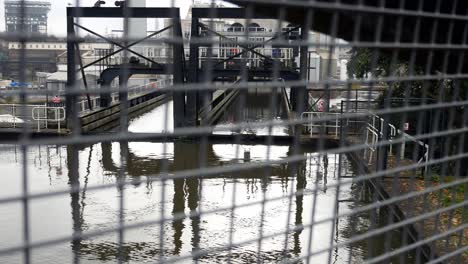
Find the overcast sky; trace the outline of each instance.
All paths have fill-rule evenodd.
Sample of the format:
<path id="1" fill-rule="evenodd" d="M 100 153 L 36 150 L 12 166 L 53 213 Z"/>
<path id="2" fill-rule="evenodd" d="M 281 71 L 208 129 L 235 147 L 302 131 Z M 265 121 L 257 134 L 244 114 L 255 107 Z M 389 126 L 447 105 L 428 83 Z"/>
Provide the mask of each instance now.
<path id="1" fill-rule="evenodd" d="M 76 4 L 76 0 L 49 0 L 52 6 L 49 16 L 48 23 L 48 32 L 57 36 L 62 36 L 66 35 L 66 8 L 69 3 L 75 6 Z M 82 24 L 96 30 L 100 33 L 104 33 L 109 32 L 114 29 L 122 29 L 122 24 L 119 20 L 111 19 L 106 20 L 104 19 L 87 19 L 80 22 Z M 181 16 L 183 19 L 186 15 L 189 7 L 193 0 L 176 0 L 174 5 L 181 8 Z M 147 7 L 170 7 L 172 2 L 171 0 L 147 0 Z M 0 0 L 0 30 L 5 31 L 4 6 L 4 0 Z M 93 6 L 97 0 L 79 0 L 80 6 Z M 155 30 L 155 20 L 148 20 L 148 30 Z M 114 7 L 115 0 L 106 0 L 106 4 L 104 6 Z M 204 0 L 201 2 L 211 2 L 208 0 Z"/>

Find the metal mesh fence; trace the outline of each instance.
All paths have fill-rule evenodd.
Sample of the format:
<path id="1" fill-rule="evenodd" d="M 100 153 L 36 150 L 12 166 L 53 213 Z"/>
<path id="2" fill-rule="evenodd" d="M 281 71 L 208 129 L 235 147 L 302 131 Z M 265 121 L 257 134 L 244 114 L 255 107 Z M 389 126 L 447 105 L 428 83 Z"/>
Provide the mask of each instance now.
<path id="1" fill-rule="evenodd" d="M 31 1 L 19 0 L 16 26 L 1 34 L 4 78 L 13 77 L 22 85 L 0 91 L 8 106 L 15 104 L 15 112 L 1 115 L 0 163 L 5 172 L 0 178 L 0 259 L 6 263 L 138 263 L 142 262 L 251 263 L 464 263 L 468 261 L 467 190 L 468 181 L 467 76 L 464 59 L 467 48 L 467 2 L 454 0 L 379 0 L 331 0 L 291 1 L 235 0 L 198 3 L 179 1 L 160 8 L 150 1 L 117 1 L 110 3 L 75 0 L 66 7 L 53 1 L 67 26 L 62 38 L 35 32 L 31 21 Z M 40 77 L 38 65 L 47 65 L 36 56 L 60 47 L 55 72 L 48 76 L 43 89 L 33 89 L 23 84 Z M 48 112 L 32 126 L 11 126 L 11 120 L 32 115 L 31 103 Z M 64 120 L 52 114 L 55 108 L 64 109 Z M 59 125 L 45 128 L 47 121 Z M 115 27 L 111 34 L 105 27 Z"/>

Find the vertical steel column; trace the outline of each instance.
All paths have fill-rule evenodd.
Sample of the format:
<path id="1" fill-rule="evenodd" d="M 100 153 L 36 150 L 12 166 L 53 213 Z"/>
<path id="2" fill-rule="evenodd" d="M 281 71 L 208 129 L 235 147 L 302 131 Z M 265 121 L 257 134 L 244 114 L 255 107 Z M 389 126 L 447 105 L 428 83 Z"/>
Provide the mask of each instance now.
<path id="1" fill-rule="evenodd" d="M 199 25 L 198 23 L 199 19 L 196 15 L 192 14 L 191 27 L 190 48 L 189 71 L 189 77 L 190 83 L 198 83 L 199 55 L 199 46 L 196 42 L 199 37 Z M 198 91 L 187 91 L 187 97 L 186 120 L 188 126 L 194 126 L 197 124 L 198 114 Z"/>
<path id="2" fill-rule="evenodd" d="M 387 170 L 388 156 L 389 146 L 387 145 L 382 145 L 384 146 L 379 146 L 377 149 L 377 170 L 379 171 L 383 171 Z M 389 140 L 389 135 L 388 130 L 389 126 L 388 124 L 389 116 L 387 115 L 382 115 L 383 119 L 384 119 L 383 123 L 380 128 L 381 133 L 378 134 L 378 142 L 384 142 Z M 377 181 L 381 181 L 380 177 L 375 180 Z"/>
<path id="3" fill-rule="evenodd" d="M 131 76 L 132 75 L 128 74 L 123 73 L 119 75 L 119 84 L 120 88 L 124 87 L 128 87 L 128 81 Z M 119 101 L 120 103 L 127 102 L 128 104 L 128 93 L 123 91 L 122 89 L 119 89 Z"/>
<path id="4" fill-rule="evenodd" d="M 291 103 L 292 111 L 298 115 L 299 115 L 306 110 L 308 102 L 308 94 L 305 86 L 298 86 L 294 87 L 291 87 Z M 299 55 L 300 62 L 299 63 L 299 74 L 298 79 L 302 81 L 307 81 L 308 63 L 308 45 L 301 45 Z M 300 36 L 302 41 L 306 41 L 308 37 L 308 29 L 301 27 L 301 32 Z"/>
<path id="5" fill-rule="evenodd" d="M 75 61 L 75 44 L 74 46 L 76 36 L 74 30 L 74 18 L 67 9 L 67 80 L 65 100 L 66 112 L 66 126 L 68 129 L 72 129 L 74 117 L 76 117 L 77 113 L 75 113 L 76 95 L 68 93 L 73 90 L 76 84 Z"/>
<path id="6" fill-rule="evenodd" d="M 101 91 L 103 89 L 108 91 L 106 92 L 100 92 L 100 102 L 99 106 L 103 108 L 109 107 L 112 101 L 110 89 L 111 89 L 111 84 L 114 78 L 113 76 L 104 75 L 104 77 L 101 73 L 100 87 Z"/>
<path id="7" fill-rule="evenodd" d="M 172 50 L 173 54 L 173 81 L 174 85 L 179 86 L 184 83 L 184 78 L 183 69 L 185 68 L 183 64 L 183 59 L 184 53 L 181 23 L 179 16 L 178 15 L 172 19 L 174 19 L 173 28 L 173 37 L 178 41 L 174 41 Z M 174 126 L 175 128 L 184 126 L 186 122 L 185 121 L 185 92 L 179 89 L 173 91 L 173 110 Z"/>
<path id="8" fill-rule="evenodd" d="M 307 81 L 308 67 L 308 44 L 302 44 L 300 48 L 300 81 Z M 307 109 L 308 99 L 308 93 L 305 86 L 300 86 L 298 89 L 298 99 L 301 100 L 297 107 L 297 111 L 299 114 Z M 308 35 L 309 29 L 305 24 L 301 28 L 301 32 L 300 36 L 302 43 L 305 43 L 308 39 Z"/>

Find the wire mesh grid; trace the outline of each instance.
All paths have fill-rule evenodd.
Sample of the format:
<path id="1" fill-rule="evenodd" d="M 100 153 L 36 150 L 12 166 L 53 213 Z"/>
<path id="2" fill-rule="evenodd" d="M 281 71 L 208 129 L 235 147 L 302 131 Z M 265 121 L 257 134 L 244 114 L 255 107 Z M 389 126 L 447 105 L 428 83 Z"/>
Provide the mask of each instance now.
<path id="1" fill-rule="evenodd" d="M 63 90 L 31 89 L 24 84 L 15 89 L 1 91 L 6 97 L 18 99 L 18 116 L 29 116 L 28 103 L 42 97 L 64 102 L 66 117 L 61 130 L 36 130 L 34 126 L 2 127 L 1 163 L 8 175 L 2 176 L 0 257 L 7 263 L 92 263 L 123 262 L 336 263 L 463 263 L 467 261 L 467 177 L 468 167 L 466 66 L 464 60 L 467 47 L 467 2 L 454 0 L 397 1 L 337 0 L 296 1 L 231 0 L 226 2 L 189 3 L 172 1 L 165 7 L 143 7 L 145 1 L 90 2 L 77 0 L 59 11 L 66 19 L 66 69 Z M 31 44 L 59 41 L 54 37 L 34 33 L 27 17 L 31 10 L 30 1 L 17 1 L 18 22 L 15 30 L 8 29 L 0 37 L 11 48 L 18 44 L 16 57 L 6 58 L 5 65 L 15 70 L 21 84 L 29 80 Z M 124 28 L 114 36 L 99 32 L 99 24 L 114 25 Z M 82 50 L 91 42 L 108 45 L 94 53 Z M 153 32 L 145 32 L 146 22 L 155 20 L 159 26 Z M 9 123 L 14 114 L 0 116 L 1 123 Z M 137 74 L 149 81 L 138 84 Z M 182 14 L 190 4 L 189 17 Z M 94 81 L 90 71 L 98 72 Z"/>

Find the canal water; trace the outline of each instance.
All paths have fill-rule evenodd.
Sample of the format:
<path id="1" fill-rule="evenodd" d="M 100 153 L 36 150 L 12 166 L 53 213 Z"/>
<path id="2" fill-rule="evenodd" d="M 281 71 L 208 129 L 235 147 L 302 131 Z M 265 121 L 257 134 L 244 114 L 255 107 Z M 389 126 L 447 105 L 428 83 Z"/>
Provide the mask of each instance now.
<path id="1" fill-rule="evenodd" d="M 235 133 L 246 134 L 283 136 L 290 134 L 289 128 L 283 125 L 267 126 L 258 126 L 259 121 L 263 123 L 270 121 L 280 121 L 288 118 L 288 115 L 280 93 L 278 92 L 274 93 L 269 90 L 254 89 L 248 93 L 240 93 L 226 109 L 217 123 L 219 127 L 232 124 L 245 123 L 242 129 L 235 131 L 219 128 L 215 130 L 214 134 L 231 134 Z M 273 105 L 276 107 L 271 107 Z"/>
<path id="2" fill-rule="evenodd" d="M 305 156 L 304 162 L 276 165 L 267 170 L 263 168 L 182 179 L 158 180 L 158 174 L 167 170 L 170 176 L 177 171 L 199 168 L 200 164 L 211 167 L 281 159 L 292 155 L 293 149 L 288 146 L 209 144 L 203 147 L 197 142 L 156 143 L 152 142 L 131 142 L 124 144 L 114 142 L 79 146 L 79 173 L 78 178 L 67 169 L 72 152 L 69 147 L 55 145 L 28 147 L 26 160 L 30 193 L 44 193 L 68 189 L 71 183 L 78 182 L 83 189 L 81 193 L 60 195 L 29 201 L 29 219 L 31 243 L 72 235 L 74 231 L 88 233 L 117 227 L 119 219 L 119 197 L 124 196 L 124 223 L 137 226 L 124 232 L 123 258 L 129 263 L 155 262 L 161 254 L 166 258 L 187 256 L 181 263 L 194 262 L 190 254 L 193 250 L 217 250 L 196 260 L 201 263 L 252 263 L 260 257 L 264 263 L 276 263 L 285 259 L 298 259 L 312 252 L 329 247 L 330 243 L 339 243 L 368 230 L 371 224 L 369 212 L 314 225 L 311 234 L 310 223 L 330 217 L 337 213 L 345 213 L 368 203 L 367 188 L 361 184 L 343 185 L 339 190 L 328 187 L 338 182 L 340 176 L 348 179 L 356 174 L 346 156 L 335 154 L 318 157 L 315 149 L 302 148 L 299 152 Z M 82 263 L 115 263 L 118 255 L 118 233 L 112 232 L 78 241 L 69 242 L 32 250 L 33 263 L 72 263 L 76 258 Z M 17 145 L 1 145 L 0 150 L 0 199 L 21 194 L 23 156 Z M 328 252 L 314 255 L 310 263 L 327 263 L 330 258 L 334 263 L 361 262 L 370 255 L 382 253 L 386 237 L 379 236 Z M 0 204 L 0 249 L 21 244 L 23 233 L 21 202 Z M 131 120 L 129 130 L 133 132 L 147 132 L 162 131 L 171 126 L 172 106 L 170 102 Z M 123 188 L 113 187 L 97 190 L 90 188 L 104 184 L 114 184 L 119 177 L 121 164 L 120 155 L 121 151 L 128 152 L 124 177 L 133 183 Z M 22 263 L 22 252 L 1 257 L 0 263 Z M 137 224 L 180 215 L 186 215 L 183 219 L 166 221 L 162 224 L 151 223 L 141 227 Z M 394 233 L 391 248 L 397 247 L 401 237 Z M 260 242 L 242 243 L 262 236 L 267 237 Z M 191 217 L 190 212 L 203 212 L 200 217 Z M 303 189 L 306 195 L 289 196 Z M 228 251 L 226 247 L 229 243 L 239 244 Z M 169 110 L 168 120 L 161 116 Z M 255 114 L 250 120 L 262 118 Z M 295 225 L 304 227 L 292 231 Z M 316 195 L 311 191 L 318 187 Z M 267 203 L 260 203 L 266 197 Z M 231 210 L 233 203 L 237 207 Z"/>

